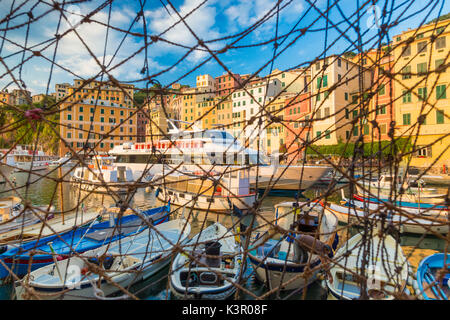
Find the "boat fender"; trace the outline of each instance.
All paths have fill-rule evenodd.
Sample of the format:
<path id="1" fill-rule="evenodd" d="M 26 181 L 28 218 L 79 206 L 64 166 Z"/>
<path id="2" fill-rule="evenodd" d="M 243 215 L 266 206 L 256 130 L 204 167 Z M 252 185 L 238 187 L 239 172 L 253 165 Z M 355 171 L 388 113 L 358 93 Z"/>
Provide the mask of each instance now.
<path id="1" fill-rule="evenodd" d="M 112 266 L 114 262 L 114 257 L 108 256 L 106 257 L 105 258 L 103 262 L 103 266 L 105 270 L 109 270 Z"/>
<path id="2" fill-rule="evenodd" d="M 309 251 L 312 251 L 313 253 L 320 254 L 328 255 L 333 252 L 333 251 L 329 245 L 324 243 L 310 235 L 307 235 L 301 234 L 296 237 L 296 243 L 298 244 Z"/>
<path id="3" fill-rule="evenodd" d="M 8 252 L 8 247 L 7 245 L 3 245 L 1 246 L 0 247 L 0 254 L 2 254 L 6 252 L 7 250 Z"/>

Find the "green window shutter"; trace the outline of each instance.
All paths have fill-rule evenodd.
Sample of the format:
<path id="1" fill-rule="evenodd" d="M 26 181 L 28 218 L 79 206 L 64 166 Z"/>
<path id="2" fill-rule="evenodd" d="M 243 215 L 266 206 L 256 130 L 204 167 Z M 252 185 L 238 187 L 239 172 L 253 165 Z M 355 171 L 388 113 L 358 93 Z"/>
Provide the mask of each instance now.
<path id="1" fill-rule="evenodd" d="M 436 99 L 445 99 L 446 97 L 446 86 L 444 85 L 439 85 L 437 86 L 436 87 Z"/>
<path id="2" fill-rule="evenodd" d="M 327 87 L 328 83 L 327 82 L 327 76 L 326 74 L 323 78 L 323 87 Z"/>
<path id="3" fill-rule="evenodd" d="M 403 125 L 410 125 L 411 123 L 411 115 L 408 113 L 404 114 L 403 115 Z"/>
<path id="4" fill-rule="evenodd" d="M 330 131 L 328 129 L 326 132 L 326 139 L 331 139 Z"/>
<path id="5" fill-rule="evenodd" d="M 353 130 L 353 136 L 358 136 L 358 126 L 355 126 Z"/>
<path id="6" fill-rule="evenodd" d="M 316 134 L 317 137 L 320 137 L 321 135 L 321 131 L 317 131 Z"/>
<path id="7" fill-rule="evenodd" d="M 379 91 L 379 95 L 384 95 L 385 93 L 385 86 L 383 83 L 381 86 L 380 84 Z"/>
<path id="8" fill-rule="evenodd" d="M 418 94 L 419 100 L 423 101 L 424 100 L 427 98 L 427 88 L 425 87 L 423 88 L 419 88 L 418 90 Z"/>
<path id="9" fill-rule="evenodd" d="M 444 112 L 441 110 L 436 110 L 436 123 L 439 124 L 444 124 Z"/>
<path id="10" fill-rule="evenodd" d="M 353 113 L 353 119 L 358 117 L 358 110 L 354 110 Z"/>
<path id="11" fill-rule="evenodd" d="M 322 81 L 322 77 L 318 77 L 317 80 L 317 88 L 321 88 Z"/>
<path id="12" fill-rule="evenodd" d="M 345 118 L 348 119 L 349 119 L 349 112 L 347 108 L 345 108 Z"/>
<path id="13" fill-rule="evenodd" d="M 417 66 L 417 73 L 420 74 L 418 75 L 423 74 L 427 72 L 427 64 L 425 63 L 419 63 Z"/>
<path id="14" fill-rule="evenodd" d="M 370 125 L 366 124 L 364 126 L 364 135 L 368 135 L 369 133 L 369 126 Z"/>
<path id="15" fill-rule="evenodd" d="M 320 101 L 320 93 L 318 93 L 316 99 L 316 101 Z"/>
<path id="16" fill-rule="evenodd" d="M 346 91 L 344 95 L 346 101 L 348 101 L 348 94 Z"/>

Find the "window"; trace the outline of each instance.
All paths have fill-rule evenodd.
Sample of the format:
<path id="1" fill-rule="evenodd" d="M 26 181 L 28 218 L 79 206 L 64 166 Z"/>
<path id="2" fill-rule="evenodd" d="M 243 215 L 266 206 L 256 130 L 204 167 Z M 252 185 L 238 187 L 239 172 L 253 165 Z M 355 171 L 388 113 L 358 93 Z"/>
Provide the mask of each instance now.
<path id="1" fill-rule="evenodd" d="M 317 80 L 317 88 L 321 88 L 322 82 L 322 77 L 318 77 Z"/>
<path id="2" fill-rule="evenodd" d="M 382 114 L 382 115 L 386 114 L 386 105 L 380 105 L 377 107 L 376 114 L 377 115 Z"/>
<path id="3" fill-rule="evenodd" d="M 316 97 L 316 100 L 317 102 L 320 101 L 320 93 L 318 93 Z"/>
<path id="4" fill-rule="evenodd" d="M 357 104 L 358 97 L 355 95 L 353 95 L 352 98 L 352 104 Z"/>
<path id="5" fill-rule="evenodd" d="M 417 157 L 423 158 L 426 157 L 432 157 L 432 150 L 431 146 L 417 146 L 418 149 L 415 155 Z"/>
<path id="6" fill-rule="evenodd" d="M 446 47 L 446 39 L 445 37 L 441 37 L 436 40 L 436 47 L 437 51 L 438 49 L 442 49 Z"/>
<path id="7" fill-rule="evenodd" d="M 355 126 L 353 130 L 353 136 L 358 136 L 358 130 L 359 132 L 358 127 L 359 126 Z"/>
<path id="8" fill-rule="evenodd" d="M 341 76 L 342 75 L 338 74 L 338 82 L 342 81 L 341 80 Z"/>
<path id="9" fill-rule="evenodd" d="M 84 111 L 82 106 L 79 107 L 79 112 L 83 112 Z"/>
<path id="10" fill-rule="evenodd" d="M 364 135 L 369 135 L 369 125 L 367 124 L 366 123 L 363 127 L 364 131 Z"/>
<path id="11" fill-rule="evenodd" d="M 72 120 L 72 116 L 69 114 L 68 113 L 67 120 Z"/>
<path id="12" fill-rule="evenodd" d="M 349 119 L 349 112 L 347 108 L 345 108 L 345 118 L 348 119 Z"/>
<path id="13" fill-rule="evenodd" d="M 79 121 L 83 121 L 83 116 L 81 114 L 79 117 Z"/>
<path id="14" fill-rule="evenodd" d="M 327 139 L 331 139 L 330 131 L 328 129 L 325 133 L 325 138 Z"/>
<path id="15" fill-rule="evenodd" d="M 324 108 L 324 117 L 329 117 L 330 115 L 330 108 L 328 107 L 326 108 Z"/>
<path id="16" fill-rule="evenodd" d="M 285 82 L 282 82 L 282 87 L 285 87 Z"/>
<path id="17" fill-rule="evenodd" d="M 90 112 L 93 113 L 94 113 L 94 108 L 90 108 Z"/>
<path id="18" fill-rule="evenodd" d="M 442 65 L 443 65 L 445 60 L 443 59 L 439 59 L 435 60 L 435 69 L 437 69 Z"/>
<path id="19" fill-rule="evenodd" d="M 353 110 L 352 116 L 353 114 L 353 119 L 357 118 L 358 116 L 358 110 Z"/>
<path id="20" fill-rule="evenodd" d="M 320 62 L 317 62 L 316 65 L 316 71 L 320 70 Z"/>
<path id="21" fill-rule="evenodd" d="M 326 75 L 324 76 L 323 77 L 323 87 L 327 87 L 328 83 L 327 82 L 327 75 Z"/>
<path id="22" fill-rule="evenodd" d="M 425 34 L 421 33 L 416 35 L 416 39 L 421 39 L 425 36 L 423 35 Z"/>
<path id="23" fill-rule="evenodd" d="M 348 93 L 346 92 L 345 91 L 344 96 L 346 101 L 348 101 Z"/>
<path id="24" fill-rule="evenodd" d="M 320 137 L 321 135 L 321 131 L 317 131 L 316 134 L 317 137 Z"/>
<path id="25" fill-rule="evenodd" d="M 104 117 L 101 117 L 100 119 L 100 123 L 101 121 L 103 124 L 104 120 Z"/>
<path id="26" fill-rule="evenodd" d="M 406 113 L 404 114 L 403 115 L 403 125 L 410 125 L 411 123 L 411 115 L 410 113 Z"/>
<path id="27" fill-rule="evenodd" d="M 421 88 L 418 88 L 418 97 L 420 101 L 422 101 L 426 100 L 427 96 L 427 88 L 425 87 Z"/>
<path id="28" fill-rule="evenodd" d="M 385 93 L 385 84 L 381 84 L 379 87 L 379 95 L 384 95 Z"/>
<path id="29" fill-rule="evenodd" d="M 436 123 L 439 124 L 444 124 L 444 112 L 441 110 L 436 110 Z"/>
<path id="30" fill-rule="evenodd" d="M 436 99 L 446 99 L 446 85 L 439 85 L 437 86 L 436 87 Z"/>
<path id="31" fill-rule="evenodd" d="M 103 113 L 104 115 L 104 109 L 103 108 L 100 110 L 102 115 Z"/>
<path id="32" fill-rule="evenodd" d="M 411 101 L 411 92 L 406 90 L 404 90 L 403 93 L 403 98 L 402 96 L 403 102 L 404 103 L 410 103 Z"/>
<path id="33" fill-rule="evenodd" d="M 338 67 L 341 67 L 341 59 L 338 59 L 337 64 L 338 62 Z"/>
<path id="34" fill-rule="evenodd" d="M 380 134 L 386 134 L 387 130 L 387 125 L 385 124 L 381 124 L 380 127 Z"/>
<path id="35" fill-rule="evenodd" d="M 417 66 L 417 71 L 418 75 L 422 75 L 426 73 L 427 71 L 427 64 L 425 63 L 419 63 Z"/>
<path id="36" fill-rule="evenodd" d="M 71 132 L 68 132 L 67 134 L 67 138 L 69 138 L 70 140 L 71 136 Z"/>
<path id="37" fill-rule="evenodd" d="M 409 46 L 404 46 L 402 49 L 402 55 L 403 57 L 410 56 L 411 54 L 411 46 L 407 45 Z"/>
<path id="38" fill-rule="evenodd" d="M 411 66 L 405 66 L 402 70 L 402 79 L 410 79 L 411 77 Z"/>
<path id="39" fill-rule="evenodd" d="M 417 45 L 418 54 L 419 53 L 426 52 L 427 50 L 427 42 L 425 41 L 421 42 L 420 41 Z"/>

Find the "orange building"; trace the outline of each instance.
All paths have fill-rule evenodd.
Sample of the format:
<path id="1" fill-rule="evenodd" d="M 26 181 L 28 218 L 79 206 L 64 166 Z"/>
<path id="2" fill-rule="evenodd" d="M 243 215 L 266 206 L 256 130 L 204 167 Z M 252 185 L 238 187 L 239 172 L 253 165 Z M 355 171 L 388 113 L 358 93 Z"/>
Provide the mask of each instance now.
<path id="1" fill-rule="evenodd" d="M 310 141 L 312 133 L 312 126 L 309 122 L 311 114 L 311 99 L 310 92 L 305 92 L 290 99 L 286 99 L 285 104 L 284 122 L 287 126 L 286 135 L 287 163 L 290 164 L 294 164 L 303 159 L 304 153 L 304 142 Z"/>
<path id="2" fill-rule="evenodd" d="M 66 101 L 60 104 L 60 134 L 62 139 L 60 145 L 60 154 L 61 156 L 72 150 L 76 152 L 89 152 L 106 153 L 116 145 L 137 141 L 137 110 L 132 107 L 132 100 L 134 92 L 134 85 L 121 84 L 119 88 L 110 82 L 105 82 L 93 81 L 85 84 L 82 80 L 75 80 L 73 86 L 68 87 L 68 95 Z"/>
<path id="3" fill-rule="evenodd" d="M 241 83 L 241 76 L 238 74 L 233 73 L 233 76 L 227 73 L 224 73 L 223 75 L 215 78 L 215 91 L 217 96 L 224 96 L 228 95 L 234 91 L 234 90 L 239 88 Z"/>

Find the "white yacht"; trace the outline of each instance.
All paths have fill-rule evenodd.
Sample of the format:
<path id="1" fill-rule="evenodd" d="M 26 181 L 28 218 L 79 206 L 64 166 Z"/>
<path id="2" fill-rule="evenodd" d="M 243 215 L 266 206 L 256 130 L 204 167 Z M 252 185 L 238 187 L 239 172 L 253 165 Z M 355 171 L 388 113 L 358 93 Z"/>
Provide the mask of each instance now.
<path id="1" fill-rule="evenodd" d="M 6 154 L 6 164 L 15 167 L 14 171 L 22 172 L 26 172 L 33 171 L 42 170 L 46 169 L 51 161 L 51 156 L 47 155 L 42 148 L 29 145 L 17 145 L 14 149 L 7 153 Z"/>
<path id="2" fill-rule="evenodd" d="M 251 187 L 264 190 L 268 187 L 276 191 L 293 191 L 304 190 L 310 187 L 331 170 L 329 166 L 292 166 L 280 165 L 262 152 L 242 146 L 233 135 L 226 131 L 220 130 L 200 130 L 196 128 L 192 131 L 179 131 L 174 124 L 169 121 L 170 130 L 168 135 L 171 139 L 162 139 L 158 141 L 141 143 L 126 143 L 115 147 L 108 152 L 116 158 L 116 163 L 132 168 L 135 180 L 141 177 L 150 178 L 160 172 L 180 172 L 200 170 L 206 172 L 216 171 L 221 172 L 227 168 L 242 167 L 250 168 L 250 175 Z"/>

